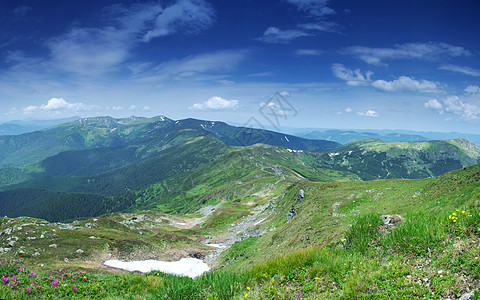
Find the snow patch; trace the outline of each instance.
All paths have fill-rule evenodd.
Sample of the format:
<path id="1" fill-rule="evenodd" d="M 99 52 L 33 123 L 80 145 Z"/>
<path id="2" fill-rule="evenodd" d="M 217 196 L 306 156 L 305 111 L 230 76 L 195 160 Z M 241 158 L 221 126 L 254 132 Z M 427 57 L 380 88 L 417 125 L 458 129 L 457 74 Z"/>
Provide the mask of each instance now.
<path id="1" fill-rule="evenodd" d="M 287 142 L 290 142 L 288 138 L 286 137 L 288 136 L 284 136 Z"/>
<path id="2" fill-rule="evenodd" d="M 166 273 L 182 276 L 187 276 L 191 278 L 194 278 L 201 275 L 206 272 L 210 269 L 206 263 L 199 259 L 190 257 L 188 258 L 183 258 L 178 261 L 169 262 L 154 260 L 135 261 L 125 262 L 118 260 L 108 260 L 103 263 L 110 267 L 117 268 L 129 271 L 138 271 L 143 273 L 147 273 L 151 271 L 160 271 Z"/>

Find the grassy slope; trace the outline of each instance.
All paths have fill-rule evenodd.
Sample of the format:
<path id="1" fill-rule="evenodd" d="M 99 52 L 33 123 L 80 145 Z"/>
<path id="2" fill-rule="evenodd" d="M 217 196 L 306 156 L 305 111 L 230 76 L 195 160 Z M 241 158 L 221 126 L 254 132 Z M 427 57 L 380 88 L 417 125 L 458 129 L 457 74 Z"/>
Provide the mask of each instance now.
<path id="1" fill-rule="evenodd" d="M 136 286 L 140 284 L 148 290 L 142 297 L 153 298 L 168 294 L 172 298 L 194 299 L 199 298 L 228 299 L 233 297 L 244 298 L 280 298 L 291 299 L 320 297 L 343 299 L 408 299 L 427 296 L 431 299 L 452 298 L 477 287 L 480 268 L 478 244 L 480 220 L 478 197 L 480 190 L 480 165 L 445 174 L 441 177 L 416 180 L 384 180 L 364 182 L 316 183 L 305 181 L 287 183 L 288 190 L 275 190 L 267 199 L 274 200 L 268 209 L 271 213 L 267 220 L 259 225 L 259 229 L 268 229 L 264 235 L 245 239 L 223 253 L 220 259 L 224 262 L 233 262 L 226 267 L 195 281 L 185 278 L 163 277 L 159 282 L 156 273 L 137 277 L 100 274 L 96 271 L 88 271 L 102 279 L 100 289 L 108 295 L 132 294 L 128 282 Z M 394 229 L 384 229 L 378 214 L 401 214 L 406 219 Z M 125 230 L 120 228 L 107 217 L 104 241 L 115 241 L 114 235 L 122 235 Z M 17 255 L 10 262 L 34 267 L 39 258 Z M 213 214 L 205 224 L 218 226 L 223 220 L 220 215 Z M 199 232 L 190 230 L 185 232 L 176 229 L 176 235 L 198 236 Z M 293 205 L 297 213 L 290 221 L 286 221 L 286 213 Z M 301 187 L 305 192 L 305 200 L 298 203 L 295 199 Z M 85 231 L 84 238 L 93 233 L 95 229 L 84 228 L 78 233 Z M 44 263 L 52 262 L 48 255 L 42 256 Z M 12 291 L 2 284 L 0 291 Z M 101 296 L 87 292 L 91 298 Z M 452 222 L 453 212 L 459 218 Z M 173 230 L 163 226 L 160 231 Z M 131 232 L 141 237 L 137 229 Z M 111 215 L 115 218 L 126 218 L 119 215 Z M 27 249 L 28 254 L 36 249 Z M 29 232 L 26 225 L 24 233 Z M 224 220 L 228 224 L 233 220 Z"/>

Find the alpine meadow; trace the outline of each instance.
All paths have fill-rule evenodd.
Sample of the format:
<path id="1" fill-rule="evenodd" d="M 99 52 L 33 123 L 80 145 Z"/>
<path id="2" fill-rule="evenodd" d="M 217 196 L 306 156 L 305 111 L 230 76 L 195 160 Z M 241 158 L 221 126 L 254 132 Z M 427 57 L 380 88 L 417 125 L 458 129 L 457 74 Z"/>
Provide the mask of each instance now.
<path id="1" fill-rule="evenodd" d="M 480 49 L 478 3 L 461 1 L 249 0 L 147 0 L 61 1 L 4 0 L 0 4 L 0 242 L 0 299 L 9 299 L 421 299 L 480 300 Z"/>

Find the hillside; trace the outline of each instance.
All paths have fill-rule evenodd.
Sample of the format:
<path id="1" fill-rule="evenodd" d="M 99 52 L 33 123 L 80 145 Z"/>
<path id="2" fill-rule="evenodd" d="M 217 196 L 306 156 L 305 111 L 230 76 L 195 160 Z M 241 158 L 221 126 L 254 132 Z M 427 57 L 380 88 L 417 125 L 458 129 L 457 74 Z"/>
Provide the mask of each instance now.
<path id="1" fill-rule="evenodd" d="M 303 152 L 298 154 L 299 158 L 314 168 L 338 170 L 355 174 L 363 180 L 385 179 L 392 178 L 406 178 L 413 179 L 437 176 L 450 171 L 480 163 L 480 147 L 463 139 L 440 141 L 410 142 L 386 142 L 376 139 L 368 139 L 341 146 L 332 151 L 324 153 L 317 153 Z"/>
<path id="2" fill-rule="evenodd" d="M 85 287 L 80 294 L 71 293 L 69 297 L 87 296 L 94 298 L 110 295 L 133 295 L 138 285 L 143 286 L 145 298 L 167 295 L 171 298 L 182 297 L 188 299 L 210 297 L 220 299 L 245 298 L 245 294 L 254 299 L 271 298 L 301 299 L 320 298 L 354 299 L 359 298 L 384 299 L 407 299 L 417 297 L 455 298 L 476 288 L 480 266 L 474 258 L 479 255 L 477 228 L 480 224 L 477 196 L 480 192 L 480 166 L 476 165 L 433 178 L 414 180 L 385 180 L 358 182 L 315 183 L 292 177 L 279 181 L 282 177 L 278 172 L 263 181 L 248 188 L 241 184 L 221 189 L 231 196 L 203 204 L 208 206 L 192 215 L 169 216 L 152 211 L 132 214 L 111 214 L 70 224 L 47 223 L 41 220 L 25 218 L 14 219 L 4 218 L 0 226 L 3 233 L 0 238 L 4 244 L 14 240 L 8 251 L 2 251 L 0 259 L 16 266 L 28 266 L 28 270 L 47 276 L 59 268 L 66 270 L 80 268 L 87 278 L 98 278 L 97 294 Z M 171 277 L 154 272 L 144 275 L 109 275 L 98 270 L 103 260 L 111 257 L 123 259 L 178 259 L 181 255 L 215 259 L 211 263 L 215 270 L 197 279 Z M 400 215 L 398 223 L 384 224 L 380 215 Z M 38 296 L 47 297 L 53 293 L 43 286 Z M 230 247 L 220 253 L 213 245 L 219 244 Z M 26 290 L 10 289 L 16 295 L 23 295 Z M 6 292 L 6 286 L 0 286 L 0 291 Z M 304 197 L 299 197 L 300 190 L 304 191 Z M 38 267 L 41 262 L 45 267 Z"/>

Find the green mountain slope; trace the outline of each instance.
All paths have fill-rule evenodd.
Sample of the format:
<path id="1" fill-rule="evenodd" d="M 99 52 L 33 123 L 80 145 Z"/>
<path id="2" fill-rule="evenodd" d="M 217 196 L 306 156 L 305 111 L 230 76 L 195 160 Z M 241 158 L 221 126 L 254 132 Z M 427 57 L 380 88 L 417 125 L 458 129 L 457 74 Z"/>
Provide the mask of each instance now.
<path id="1" fill-rule="evenodd" d="M 374 139 L 370 139 L 345 145 L 327 153 L 311 153 L 307 152 L 297 153 L 300 158 L 314 168 L 330 169 L 349 172 L 357 175 L 363 180 L 398 178 L 408 178 L 413 179 L 437 176 L 450 171 L 480 163 L 480 147 L 463 139 L 440 141 L 412 142 L 386 142 Z"/>

